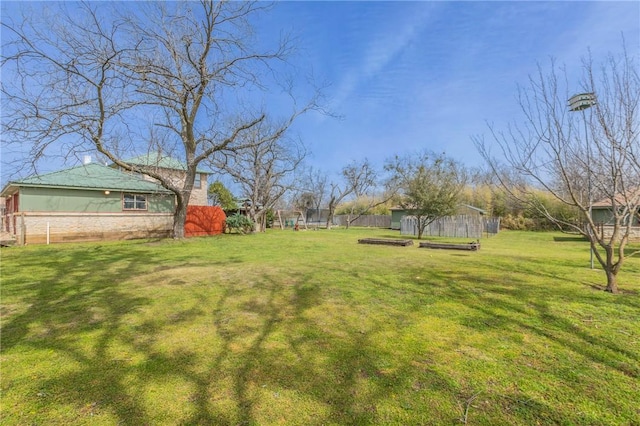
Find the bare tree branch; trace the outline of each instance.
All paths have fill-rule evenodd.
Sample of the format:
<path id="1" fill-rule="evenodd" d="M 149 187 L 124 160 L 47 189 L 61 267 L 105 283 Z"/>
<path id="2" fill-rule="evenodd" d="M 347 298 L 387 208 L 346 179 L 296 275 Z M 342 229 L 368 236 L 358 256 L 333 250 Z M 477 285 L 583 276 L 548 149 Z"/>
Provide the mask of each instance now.
<path id="1" fill-rule="evenodd" d="M 199 2 L 139 3 L 135 9 L 122 8 L 119 15 L 109 3 L 54 4 L 58 12 L 46 17 L 34 12 L 16 25 L 3 21 L 2 25 L 10 37 L 3 41 L 2 71 L 16 77 L 2 82 L 3 106 L 3 127 L 8 139 L 30 144 L 30 159 L 33 165 L 50 155 L 72 156 L 94 149 L 121 169 L 148 174 L 174 193 L 177 201 L 173 229 L 175 238 L 183 237 L 186 212 L 199 163 L 216 156 L 230 158 L 255 145 L 246 142 L 251 133 L 265 121 L 266 113 L 246 113 L 258 107 L 239 109 L 240 101 L 230 103 L 231 94 L 237 99 L 242 88 L 266 89 L 267 80 L 278 78 L 276 63 L 285 63 L 293 48 L 291 40 L 285 37 L 271 49 L 259 50 L 255 41 L 250 17 L 269 8 L 261 2 L 222 2 L 203 0 Z M 142 154 L 153 154 L 172 151 L 186 163 L 184 180 L 177 181 L 163 173 L 154 165 L 139 165 L 126 162 L 127 158 Z M 318 94 L 302 107 L 298 107 L 297 100 L 292 94 L 293 112 L 263 142 L 278 140 L 300 115 L 318 107 Z"/>
<path id="2" fill-rule="evenodd" d="M 505 191 L 512 197 L 536 210 L 563 230 L 581 234 L 589 241 L 593 253 L 606 273 L 608 291 L 617 292 L 617 275 L 626 257 L 636 253 L 626 253 L 625 249 L 638 220 L 640 209 L 640 169 L 638 161 L 640 120 L 640 78 L 637 65 L 625 50 L 618 56 L 610 55 L 602 64 L 596 65 L 590 56 L 583 59 L 584 79 L 581 90 L 595 96 L 595 102 L 576 112 L 570 112 L 566 102 L 571 96 L 565 70 L 558 70 L 553 60 L 546 75 L 539 65 L 537 75 L 530 78 L 528 88 L 519 90 L 519 102 L 524 118 L 523 125 L 509 126 L 506 132 L 501 132 L 489 124 L 491 139 L 497 147 L 500 159 L 493 156 L 490 144 L 481 136 L 473 137 L 475 144 Z M 561 202 L 580 211 L 582 223 L 570 221 L 549 211 L 535 194 L 541 188 Z M 591 214 L 594 207 L 598 207 L 599 215 Z"/>

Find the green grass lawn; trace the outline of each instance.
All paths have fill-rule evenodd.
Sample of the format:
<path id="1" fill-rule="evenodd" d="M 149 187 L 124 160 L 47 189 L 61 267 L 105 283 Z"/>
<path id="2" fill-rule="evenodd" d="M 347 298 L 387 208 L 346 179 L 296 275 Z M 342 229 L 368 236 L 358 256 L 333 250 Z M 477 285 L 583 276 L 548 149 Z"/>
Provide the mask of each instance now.
<path id="1" fill-rule="evenodd" d="M 505 232 L 483 241 L 480 252 L 467 252 L 356 244 L 361 237 L 399 237 L 394 231 L 355 229 L 299 232 L 273 231 L 257 235 L 232 235 L 176 241 L 147 241 L 20 247 L 2 250 L 1 423 L 25 425 L 156 425 L 385 425 L 536 425 L 640 425 L 640 258 L 629 259 L 620 275 L 621 295 L 611 295 L 596 288 L 606 283 L 603 272 L 589 269 L 588 244 L 559 234 Z"/>

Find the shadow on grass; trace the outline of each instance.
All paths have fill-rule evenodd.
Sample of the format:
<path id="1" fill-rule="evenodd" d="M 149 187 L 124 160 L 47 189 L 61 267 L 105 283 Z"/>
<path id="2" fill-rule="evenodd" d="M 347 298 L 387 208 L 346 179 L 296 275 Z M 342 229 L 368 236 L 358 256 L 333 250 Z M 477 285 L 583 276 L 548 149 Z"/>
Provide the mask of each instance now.
<path id="1" fill-rule="evenodd" d="M 302 276 L 291 276 L 289 286 L 265 276 L 259 284 L 262 295 L 242 304 L 243 311 L 251 314 L 251 324 L 228 317 L 242 291 L 228 286 L 212 312 L 213 321 L 221 341 L 217 356 L 209 365 L 205 374 L 188 376 L 189 381 L 198 384 L 192 400 L 198 408 L 184 424 L 249 425 L 260 424 L 256 413 L 272 400 L 276 404 L 280 393 L 286 392 L 293 401 L 292 413 L 279 413 L 279 419 L 296 419 L 294 424 L 379 424 L 377 404 L 413 385 L 424 389 L 449 389 L 451 385 L 444 376 L 425 368 L 420 383 L 408 382 L 414 367 L 406 366 L 396 371 L 386 371 L 384 367 L 392 355 L 383 351 L 371 338 L 382 324 L 364 331 L 355 324 L 334 318 L 339 324 L 338 328 L 329 330 L 306 312 L 323 304 L 325 296 L 317 284 L 308 284 L 314 277 Z M 212 401 L 222 397 L 214 384 L 231 379 L 231 394 L 225 396 L 234 410 L 216 410 Z M 325 409 L 315 413 L 295 408 L 295 401 Z"/>
<path id="2" fill-rule="evenodd" d="M 554 236 L 553 239 L 556 242 L 586 242 L 586 238 L 583 236 Z"/>
<path id="3" fill-rule="evenodd" d="M 616 305 L 628 305 L 628 313 L 638 308 L 639 299 L 633 297 L 584 292 L 578 287 L 551 288 L 531 286 L 531 282 L 519 278 L 517 274 L 546 276 L 551 282 L 565 280 L 567 276 L 546 272 L 544 267 L 533 262 L 515 273 L 511 268 L 494 268 L 495 279 L 469 275 L 461 272 L 454 265 L 450 269 L 421 267 L 405 272 L 404 283 L 418 281 L 412 285 L 393 285 L 398 289 L 393 293 L 398 297 L 406 298 L 412 311 L 429 313 L 439 301 L 467 308 L 456 322 L 479 333 L 491 332 L 498 335 L 518 337 L 524 334 L 534 336 L 552 347 L 561 346 L 562 350 L 557 353 L 553 350 L 542 349 L 549 356 L 565 356 L 597 364 L 597 371 L 617 372 L 634 380 L 640 379 L 640 354 L 621 342 L 620 335 L 613 330 L 608 335 L 589 328 L 588 323 L 582 323 L 566 313 L 557 311 L 558 299 L 585 306 Z M 550 424 L 573 422 L 585 424 L 602 422 L 601 418 L 593 417 L 592 413 L 568 411 L 522 391 L 516 391 L 512 394 L 497 394 L 493 391 L 486 398 L 486 404 L 503 407 L 506 413 L 519 424 L 533 424 L 541 421 Z M 577 381 L 590 381 L 576 372 L 575 365 L 561 363 L 555 366 L 547 360 L 541 360 L 548 370 L 544 374 L 556 375 L 559 383 L 565 383 L 569 387 L 575 386 Z M 371 281 L 377 286 L 389 286 L 384 277 Z M 495 418 L 486 417 L 484 422 L 493 423 Z M 548 300 L 555 302 L 556 310 L 552 309 Z M 621 417 L 622 422 L 629 420 Z"/>
<path id="4" fill-rule="evenodd" d="M 554 344 L 559 344 L 569 351 L 582 356 L 594 362 L 635 379 L 640 378 L 640 354 L 620 345 L 616 335 L 604 336 L 590 333 L 586 327 L 579 325 L 574 321 L 553 312 L 545 300 L 552 296 L 547 289 L 534 287 L 503 271 L 507 279 L 494 281 L 475 277 L 471 286 L 467 277 L 450 272 L 444 276 L 436 272 L 432 274 L 435 282 L 448 282 L 447 297 L 463 304 L 476 313 L 465 320 L 464 325 L 481 331 L 492 329 L 514 332 L 524 331 L 548 340 Z M 596 295 L 572 290 L 556 290 L 554 298 L 562 297 L 572 301 L 594 306 L 602 303 L 601 293 Z M 620 296 L 614 301 L 638 309 L 638 299 Z M 473 292 L 474 287 L 486 290 L 479 296 Z M 560 379 L 570 383 L 572 377 L 564 377 L 558 372 Z"/>
<path id="5" fill-rule="evenodd" d="M 21 285 L 11 280 L 11 271 L 3 270 L 4 293 L 21 293 L 24 297 L 22 302 L 29 307 L 23 313 L 12 316 L 3 322 L 2 333 L 2 351 L 6 354 L 18 345 L 46 352 L 54 351 L 72 359 L 78 367 L 73 373 L 52 374 L 34 385 L 34 392 L 23 399 L 37 406 L 43 402 L 36 394 L 51 396 L 47 403 L 54 404 L 60 400 L 81 406 L 91 403 L 92 396 L 98 388 L 100 404 L 114 411 L 122 424 L 134 425 L 148 422 L 145 410 L 130 387 L 125 384 L 126 361 L 114 359 L 107 349 L 119 332 L 123 317 L 149 303 L 148 299 L 136 296 L 120 289 L 121 282 L 141 272 L 142 266 L 154 261 L 154 257 L 151 251 L 128 253 L 126 248 L 117 254 L 100 246 L 92 246 L 84 250 L 65 250 L 59 256 L 52 252 L 43 257 L 41 252 L 22 252 L 16 266 L 22 270 L 39 270 L 38 275 L 47 278 Z M 88 333 L 99 333 L 90 351 L 85 350 L 77 340 L 79 336 Z M 110 269 L 107 277 L 103 272 L 112 265 L 119 265 L 114 269 Z"/>
<path id="6" fill-rule="evenodd" d="M 221 293 L 214 306 L 202 305 L 185 309 L 177 307 L 169 317 L 148 318 L 136 325 L 136 313 L 156 303 L 150 296 L 138 296 L 130 286 L 132 277 L 172 271 L 155 251 L 156 246 L 109 248 L 98 246 L 47 253 L 23 252 L 15 268 L 38 270 L 39 281 L 23 284 L 5 278 L 4 286 L 27 306 L 24 312 L 10 316 L 2 325 L 2 354 L 26 350 L 39 352 L 41 357 L 56 356 L 67 362 L 61 370 L 54 369 L 33 380 L 28 393 L 22 396 L 24 406 L 38 407 L 19 422 L 52 424 L 49 416 L 61 407 L 74 407 L 73 418 L 88 422 L 89 416 L 110 413 L 122 425 L 154 424 L 160 419 L 145 395 L 151 383 L 162 383 L 177 379 L 191 388 L 188 401 L 175 401 L 185 407 L 173 420 L 183 424 L 242 425 L 258 424 L 266 401 L 278 399 L 278 393 L 287 392 L 296 401 L 323 408 L 323 413 L 299 411 L 306 424 L 379 424 L 377 405 L 409 387 L 456 392 L 446 378 L 425 366 L 416 380 L 416 367 L 405 366 L 392 372 L 384 367 L 394 355 L 385 352 L 370 338 L 386 324 L 374 324 L 365 332 L 355 323 L 335 318 L 338 329 L 328 329 L 317 319 L 306 314 L 324 303 L 325 294 L 319 284 L 309 284 L 316 276 L 290 275 L 285 283 L 266 275 L 260 277 L 250 295 L 232 283 L 208 282 L 203 285 L 216 286 Z M 201 337 L 217 342 L 210 358 L 189 348 L 159 349 L 157 343 L 168 330 L 195 322 L 210 322 L 211 328 Z M 194 291 L 187 284 L 182 291 Z"/>
<path id="7" fill-rule="evenodd" d="M 595 306 L 603 303 L 602 294 L 583 293 L 581 289 L 555 289 L 552 295 L 547 288 L 532 286 L 508 271 L 496 271 L 496 275 L 504 277 L 495 280 L 473 277 L 473 282 L 469 282 L 469 277 L 452 272 L 445 274 L 432 272 L 433 280 L 437 282 L 448 282 L 447 296 L 452 300 L 458 301 L 476 313 L 476 317 L 469 317 L 464 325 L 481 330 L 491 328 L 511 331 L 524 330 L 559 344 L 574 353 L 579 354 L 597 363 L 634 378 L 640 378 L 640 354 L 620 346 L 615 335 L 606 337 L 595 335 L 564 316 L 554 313 L 545 300 L 552 298 Z M 608 295 L 614 299 L 609 303 L 625 304 L 634 309 L 640 308 L 638 298 Z M 542 268 L 536 268 L 534 264 L 528 273 L 542 275 Z M 560 281 L 561 277 L 551 274 L 548 278 Z M 479 288 L 484 290 L 479 296 L 474 290 Z"/>
<path id="8" fill-rule="evenodd" d="M 50 403 L 112 412 L 120 425 L 152 424 L 159 421 L 150 404 L 141 397 L 149 383 L 162 383 L 178 378 L 189 386 L 189 399 L 174 402 L 187 408 L 174 421 L 181 424 L 243 425 L 260 424 L 262 414 L 286 391 L 292 413 L 279 413 L 280 419 L 299 419 L 298 424 L 348 424 L 371 425 L 386 422 L 379 408 L 391 401 L 397 411 L 409 411 L 427 395 L 444 395 L 445 402 L 466 401 L 473 392 L 459 377 L 450 377 L 431 361 L 429 353 L 414 354 L 398 362 L 391 346 L 380 344 L 380 333 L 391 339 L 401 337 L 403 329 L 412 325 L 412 314 L 442 301 L 460 303 L 472 312 L 458 321 L 463 326 L 480 332 L 494 330 L 506 333 L 530 333 L 631 378 L 638 378 L 639 356 L 610 338 L 596 335 L 553 312 L 546 301 L 548 289 L 533 287 L 518 277 L 507 262 L 494 262 L 495 279 L 465 275 L 454 266 L 446 269 L 415 268 L 398 272 L 405 275 L 399 285 L 385 276 L 367 276 L 366 281 L 347 265 L 335 266 L 371 293 L 369 302 L 381 314 L 358 321 L 357 306 L 343 306 L 341 311 L 318 313 L 318 309 L 330 309 L 328 291 L 347 292 L 354 289 L 332 285 L 329 291 L 322 285 L 326 278 L 323 271 L 272 276 L 264 272 L 249 288 L 212 279 L 203 284 L 219 292 L 212 304 L 208 298 L 198 300 L 196 290 L 185 280 L 180 290 L 193 292 L 197 304 L 186 309 L 176 307 L 169 317 L 152 317 L 137 325 L 130 324 L 128 316 L 155 303 L 149 296 L 139 296 L 120 283 L 151 272 L 170 272 L 172 268 L 151 247 L 123 248 L 121 252 L 103 253 L 99 247 L 67 251 L 51 259 L 27 253 L 16 262 L 19 268 L 37 268 L 45 279 L 27 284 L 9 283 L 12 293 L 20 293 L 29 308 L 3 322 L 3 354 L 20 346 L 59 353 L 74 360 L 73 368 L 51 374 L 33 385 L 34 393 L 24 397 L 35 405 L 42 404 L 34 392 L 42 388 L 52 395 Z M 517 389 L 488 396 L 494 410 L 508 410 L 510 418 L 521 424 L 573 422 L 584 418 L 566 419 L 567 412 Z M 156 344 L 169 329 L 176 333 L 193 322 L 207 325 L 200 336 L 214 345 L 206 355 L 186 346 L 161 351 Z M 458 423 L 463 410 L 450 410 L 436 405 L 439 419 L 422 418 L 422 423 Z M 554 281 L 564 277 L 545 271 L 541 264 L 521 262 L 517 273 L 544 275 Z M 602 298 L 560 289 L 553 296 L 596 305 Z M 481 409 L 471 408 L 471 417 L 487 424 L 495 420 Z M 571 382 L 571 372 L 561 369 L 554 373 L 562 381 Z M 234 265 L 242 261 L 231 256 L 219 261 Z M 406 394 L 408 388 L 413 399 L 395 400 L 396 395 Z M 393 306 L 387 297 L 402 301 L 402 309 Z M 637 300 L 619 299 L 621 303 L 637 307 Z M 96 336 L 81 342 L 82 335 Z M 116 348 L 125 347 L 124 358 Z M 31 422 L 46 422 L 41 417 Z"/>
<path id="9" fill-rule="evenodd" d="M 373 288 L 393 289 L 388 295 L 403 300 L 408 306 L 407 313 L 421 311 L 431 315 L 439 315 L 432 313 L 439 303 L 459 303 L 468 307 L 475 313 L 458 320 L 460 325 L 482 332 L 491 330 L 511 333 L 529 327 L 527 323 L 514 320 L 505 310 L 520 314 L 529 314 L 516 303 L 504 303 L 499 297 L 492 298 L 492 292 L 501 292 L 504 288 L 498 283 L 489 281 L 483 282 L 474 282 L 473 288 L 469 288 L 469 277 L 452 271 L 439 271 L 416 267 L 405 279 L 404 283 L 390 284 L 385 277 L 376 277 L 371 280 Z M 480 383 L 467 372 L 460 370 L 456 376 L 450 376 L 440 373 L 442 366 L 428 363 L 424 371 L 431 386 L 427 387 L 427 391 L 437 391 L 449 396 L 449 400 L 458 401 L 460 418 L 452 416 L 448 424 L 464 422 L 465 403 L 473 393 L 484 394 L 481 400 L 474 404 L 469 403 L 469 418 L 475 420 L 471 424 L 495 424 L 497 418 L 501 422 L 508 421 L 512 424 L 534 424 L 543 421 L 554 425 L 566 421 L 567 413 L 545 401 L 517 390 L 510 393 L 501 393 L 485 388 L 492 385 Z M 397 324 L 399 330 L 411 325 L 410 316 L 405 314 L 395 318 L 393 312 L 385 315 L 389 322 Z M 458 343 L 452 343 L 451 351 L 459 345 L 466 346 L 464 335 L 457 335 Z M 553 333 L 544 334 L 544 330 L 533 327 L 532 331 L 550 339 L 554 338 Z M 527 292 L 524 288 L 510 295 L 519 301 Z M 415 389 L 420 385 L 404 383 L 392 393 L 411 387 Z M 523 284 L 515 280 L 504 287 Z M 569 346 L 570 342 L 565 342 L 572 350 L 581 349 L 576 345 Z M 620 367 L 614 362 L 608 362 L 607 366 Z M 415 377 L 417 373 L 414 368 L 408 375 Z M 441 419 L 427 424 L 443 424 Z M 596 356 L 600 362 L 604 362 L 605 356 Z M 416 284 L 409 285 L 405 283 L 418 280 Z M 483 287 L 483 291 L 477 291 L 477 287 Z M 386 309 L 381 304 L 380 309 Z"/>
<path id="10" fill-rule="evenodd" d="M 111 412 L 122 425 L 153 424 L 153 418 L 140 395 L 144 384 L 135 384 L 136 378 L 152 375 L 173 375 L 195 362 L 195 354 L 178 350 L 170 356 L 159 352 L 152 345 L 163 331 L 206 314 L 201 308 L 174 309 L 170 316 L 145 322 L 136 327 L 132 323 L 139 311 L 156 303 L 151 297 L 138 295 L 131 283 L 132 279 L 154 272 L 171 271 L 172 267 L 165 264 L 166 258 L 157 252 L 157 243 L 134 242 L 124 245 L 83 245 L 23 250 L 8 269 L 6 260 L 3 266 L 3 299 L 17 299 L 25 309 L 3 307 L 2 336 L 2 355 L 38 353 L 43 364 L 50 363 L 49 358 L 59 359 L 63 364 L 38 375 L 29 383 L 30 391 L 20 397 L 25 405 L 29 406 L 27 423 L 51 423 L 48 415 L 66 403 L 76 407 L 80 414 L 92 415 L 96 412 Z M 164 284 L 186 284 L 184 280 L 174 279 Z M 226 263 L 235 264 L 242 262 L 233 256 Z M 220 264 L 220 260 L 209 260 L 208 265 Z M 132 361 L 131 356 L 142 359 L 141 363 Z M 180 267 L 190 265 L 181 261 Z"/>

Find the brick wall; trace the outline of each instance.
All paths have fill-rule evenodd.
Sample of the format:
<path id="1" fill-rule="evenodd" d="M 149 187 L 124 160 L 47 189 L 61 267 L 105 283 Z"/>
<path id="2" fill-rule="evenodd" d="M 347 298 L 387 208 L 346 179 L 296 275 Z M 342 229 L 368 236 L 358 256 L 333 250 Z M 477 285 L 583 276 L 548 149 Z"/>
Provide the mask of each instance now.
<path id="1" fill-rule="evenodd" d="M 200 188 L 193 187 L 188 205 L 208 206 L 207 191 L 208 187 L 207 180 L 207 174 L 201 173 L 201 184 Z M 158 172 L 163 174 L 167 178 L 175 185 L 179 187 L 183 187 L 186 177 L 186 173 L 182 171 L 166 169 L 159 169 Z M 156 180 L 146 175 L 143 177 L 147 180 L 156 182 Z"/>
<path id="2" fill-rule="evenodd" d="M 22 244 L 42 244 L 47 242 L 47 224 L 49 224 L 49 240 L 52 243 L 76 241 L 89 241 L 143 238 L 166 237 L 171 235 L 173 220 L 173 213 L 80 213 L 34 212 L 16 213 L 16 240 Z"/>
<path id="3" fill-rule="evenodd" d="M 201 174 L 201 184 L 200 188 L 193 188 L 190 199 L 189 205 L 206 206 L 208 205 L 207 192 L 207 174 Z"/>

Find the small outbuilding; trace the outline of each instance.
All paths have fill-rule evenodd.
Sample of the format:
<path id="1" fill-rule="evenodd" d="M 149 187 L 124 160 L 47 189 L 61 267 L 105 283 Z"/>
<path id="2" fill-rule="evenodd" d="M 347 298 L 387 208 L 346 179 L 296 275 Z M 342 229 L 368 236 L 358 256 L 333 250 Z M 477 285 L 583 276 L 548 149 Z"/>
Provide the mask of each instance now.
<path id="1" fill-rule="evenodd" d="M 599 227 L 603 235 L 608 236 L 612 235 L 614 222 L 613 206 L 612 199 L 602 199 L 592 204 L 591 216 L 593 220 Z M 637 210 L 628 214 L 621 225 L 631 225 L 629 238 L 633 241 L 640 241 L 640 206 L 638 201 L 635 202 Z M 636 200 L 640 199 L 640 188 L 628 196 L 632 199 Z M 625 197 L 620 195 L 615 198 L 618 205 L 625 205 Z"/>
<path id="2" fill-rule="evenodd" d="M 405 209 L 401 207 L 394 207 L 390 209 L 391 213 L 391 229 L 396 230 L 401 230 L 401 225 L 402 219 L 407 216 L 411 216 L 410 212 Z M 455 215 L 478 216 L 484 216 L 488 213 L 484 210 L 470 205 L 464 204 L 460 204 L 456 210 Z"/>

